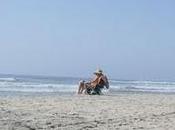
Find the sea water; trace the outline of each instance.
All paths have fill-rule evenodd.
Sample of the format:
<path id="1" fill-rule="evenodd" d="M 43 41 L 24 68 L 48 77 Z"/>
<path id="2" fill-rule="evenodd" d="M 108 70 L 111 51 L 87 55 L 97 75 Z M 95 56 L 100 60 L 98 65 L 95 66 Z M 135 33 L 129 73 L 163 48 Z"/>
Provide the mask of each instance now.
<path id="1" fill-rule="evenodd" d="M 78 84 L 80 80 L 91 80 L 87 78 L 62 77 L 54 77 L 34 76 L 4 75 L 0 75 L 0 94 L 4 93 L 16 93 L 14 92 L 23 93 L 72 93 L 76 93 L 78 88 Z M 109 80 L 110 84 L 110 89 L 108 90 L 104 89 L 104 93 L 108 93 L 123 92 L 142 92 L 169 93 L 175 93 L 175 82 L 163 82 L 147 81 L 143 81 L 123 80 Z"/>

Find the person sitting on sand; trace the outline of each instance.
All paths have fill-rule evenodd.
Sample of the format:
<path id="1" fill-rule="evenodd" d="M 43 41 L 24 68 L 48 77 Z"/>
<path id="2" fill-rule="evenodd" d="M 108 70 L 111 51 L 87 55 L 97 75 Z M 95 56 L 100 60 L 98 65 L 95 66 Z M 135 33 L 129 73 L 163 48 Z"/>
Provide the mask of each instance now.
<path id="1" fill-rule="evenodd" d="M 101 93 L 101 89 L 104 88 L 105 85 L 107 89 L 109 88 L 109 84 L 107 76 L 104 75 L 102 70 L 98 69 L 100 70 L 98 70 L 94 72 L 95 76 L 95 78 L 91 81 L 90 82 L 80 81 L 79 85 L 78 94 L 82 94 L 85 90 L 85 94 L 93 94 L 91 93 L 93 90 L 94 94 L 96 94 L 100 95 Z"/>

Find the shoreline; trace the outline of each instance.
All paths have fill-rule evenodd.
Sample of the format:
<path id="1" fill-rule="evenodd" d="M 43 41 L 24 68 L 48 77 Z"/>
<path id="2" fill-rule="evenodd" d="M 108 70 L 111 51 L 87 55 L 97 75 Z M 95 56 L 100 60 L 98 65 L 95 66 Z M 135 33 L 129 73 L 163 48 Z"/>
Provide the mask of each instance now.
<path id="1" fill-rule="evenodd" d="M 29 97 L 32 96 L 30 97 L 37 96 L 35 97 L 40 96 L 60 96 L 67 97 L 82 96 L 91 96 L 89 95 L 81 94 L 79 95 L 75 92 L 21 92 L 5 91 L 0 91 L 0 97 L 7 97 L 12 96 L 16 97 L 21 96 L 25 96 Z M 130 94 L 128 95 L 137 94 L 135 95 L 141 94 L 156 95 L 175 95 L 175 92 L 149 92 L 145 91 L 147 92 L 139 91 L 115 91 L 113 92 L 108 92 L 106 95 L 106 93 L 102 95 L 97 95 L 98 96 L 117 96 L 119 94 L 128 94 L 126 95 Z M 92 97 L 96 95 L 94 95 L 91 95 Z"/>

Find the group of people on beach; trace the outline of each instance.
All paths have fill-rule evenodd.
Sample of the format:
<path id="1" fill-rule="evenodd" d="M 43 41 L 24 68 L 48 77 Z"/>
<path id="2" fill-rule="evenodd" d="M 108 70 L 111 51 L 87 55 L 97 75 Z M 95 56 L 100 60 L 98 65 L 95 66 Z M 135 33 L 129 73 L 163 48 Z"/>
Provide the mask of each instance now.
<path id="1" fill-rule="evenodd" d="M 102 73 L 104 72 L 100 69 L 99 69 L 94 72 L 95 78 L 92 80 L 88 82 L 84 81 L 85 80 L 81 81 L 80 81 L 78 90 L 78 94 L 82 94 L 97 95 L 101 95 L 102 93 L 101 91 L 105 86 L 108 90 L 109 88 L 109 82 L 107 76 Z"/>

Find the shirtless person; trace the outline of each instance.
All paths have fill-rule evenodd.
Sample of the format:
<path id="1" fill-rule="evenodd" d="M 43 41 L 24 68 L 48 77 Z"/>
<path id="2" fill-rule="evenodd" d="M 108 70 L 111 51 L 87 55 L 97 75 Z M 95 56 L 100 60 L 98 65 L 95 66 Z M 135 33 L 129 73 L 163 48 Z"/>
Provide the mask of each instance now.
<path id="1" fill-rule="evenodd" d="M 107 77 L 104 75 L 102 70 L 98 70 L 95 72 L 93 73 L 97 76 L 93 79 L 95 80 L 89 81 L 91 82 L 80 81 L 78 92 L 78 94 L 82 94 L 84 90 L 86 94 L 90 94 L 89 93 L 88 91 L 92 90 L 97 91 L 95 92 L 100 92 L 102 88 L 104 88 L 105 85 L 108 90 L 109 86 L 109 83 Z M 101 93 L 97 93 L 99 94 Z"/>

